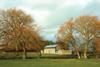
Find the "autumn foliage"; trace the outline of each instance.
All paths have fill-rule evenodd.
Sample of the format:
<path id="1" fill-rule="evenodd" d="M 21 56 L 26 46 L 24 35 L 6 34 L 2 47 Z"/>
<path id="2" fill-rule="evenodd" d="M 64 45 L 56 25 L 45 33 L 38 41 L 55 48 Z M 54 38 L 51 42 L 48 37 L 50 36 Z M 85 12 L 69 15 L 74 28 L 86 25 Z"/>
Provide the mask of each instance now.
<path id="1" fill-rule="evenodd" d="M 19 51 L 23 52 L 23 59 L 27 57 L 27 51 L 31 51 L 40 52 L 40 50 L 44 47 L 44 43 L 42 38 L 39 34 L 39 30 L 37 26 L 34 22 L 33 18 L 29 15 L 28 15 L 21 10 L 11 9 L 9 9 L 5 11 L 4 10 L 5 14 L 1 16 L 5 18 L 2 19 L 2 22 L 5 22 L 5 26 L 3 32 L 4 40 L 4 44 L 5 42 L 6 46 L 5 50 L 8 51 L 14 51 L 19 52 Z"/>
<path id="2" fill-rule="evenodd" d="M 67 45 L 70 43 L 68 42 L 70 42 L 74 48 L 78 56 L 79 59 L 81 55 L 79 54 L 81 50 L 82 54 L 83 52 L 83 57 L 86 58 L 87 58 L 87 53 L 90 51 L 88 50 L 93 48 L 89 48 L 94 41 L 94 39 L 95 39 L 95 42 L 96 43 L 92 45 L 95 45 L 96 50 L 99 51 L 99 47 L 100 43 L 99 44 L 99 39 L 100 38 L 96 39 L 95 38 L 96 38 L 95 34 L 96 36 L 96 31 L 99 30 L 100 30 L 100 25 L 99 21 L 96 16 L 80 16 L 75 19 L 73 21 L 72 19 L 68 21 L 62 25 L 61 26 L 59 30 L 58 29 L 58 33 L 57 37 L 58 35 L 57 41 L 66 43 L 62 45 L 62 44 L 59 43 L 61 47 L 66 47 L 66 48 L 68 47 L 63 45 Z M 80 47 L 76 44 L 78 44 L 77 39 L 76 37 L 78 37 L 79 38 L 80 36 L 80 40 L 82 38 L 84 43 L 79 45 L 81 46 Z M 75 34 L 79 34 L 76 36 L 75 35 Z M 97 45 L 98 43 L 98 47 Z"/>

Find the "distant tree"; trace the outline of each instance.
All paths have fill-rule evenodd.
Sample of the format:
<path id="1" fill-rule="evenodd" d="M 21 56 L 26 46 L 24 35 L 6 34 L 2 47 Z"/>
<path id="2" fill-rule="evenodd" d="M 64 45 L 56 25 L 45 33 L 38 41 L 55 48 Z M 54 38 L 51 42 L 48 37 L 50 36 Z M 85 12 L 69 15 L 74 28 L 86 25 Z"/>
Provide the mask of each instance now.
<path id="1" fill-rule="evenodd" d="M 52 41 L 47 40 L 47 45 L 53 45 L 57 43 Z"/>

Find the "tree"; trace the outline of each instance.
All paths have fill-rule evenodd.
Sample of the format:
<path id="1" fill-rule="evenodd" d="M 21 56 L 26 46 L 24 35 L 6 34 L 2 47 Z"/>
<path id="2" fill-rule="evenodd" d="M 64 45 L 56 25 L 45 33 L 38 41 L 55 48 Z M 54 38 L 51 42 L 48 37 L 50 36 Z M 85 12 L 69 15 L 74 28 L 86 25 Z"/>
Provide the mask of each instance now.
<path id="1" fill-rule="evenodd" d="M 94 52 L 96 56 L 97 59 L 99 55 L 100 57 L 100 21 L 99 21 L 97 22 L 96 23 L 96 29 L 94 41 Z"/>
<path id="2" fill-rule="evenodd" d="M 61 26 L 58 32 L 57 38 L 59 46 L 63 48 L 64 49 L 68 49 L 68 45 L 69 43 L 73 46 L 71 47 L 74 47 L 76 53 L 79 59 L 80 59 L 79 48 L 79 47 L 76 42 L 75 36 L 73 34 L 73 28 L 74 24 L 72 19 L 68 21 Z"/>
<path id="3" fill-rule="evenodd" d="M 1 10 L 0 11 L 0 44 L 5 44 L 3 43 L 4 39 L 4 32 L 7 27 L 6 26 L 7 23 L 6 22 L 7 20 L 8 18 L 7 17 L 6 12 L 7 11 Z M 7 19 L 6 19 L 4 18 L 7 18 Z"/>
<path id="4" fill-rule="evenodd" d="M 85 44 L 84 45 L 84 49 L 83 54 L 84 52 L 83 57 L 86 58 L 87 58 L 88 47 L 90 46 L 90 42 L 93 40 L 95 33 L 95 28 L 96 24 L 95 24 L 97 21 L 97 17 L 95 16 L 81 16 L 77 18 L 76 17 L 75 24 L 74 28 L 79 32 L 80 32 L 80 35 L 81 33 L 83 40 L 84 38 Z"/>
<path id="5" fill-rule="evenodd" d="M 4 21 L 6 24 L 5 28 L 6 27 L 4 31 L 3 31 L 4 33 L 5 41 L 7 45 L 11 45 L 15 46 L 12 48 L 15 49 L 17 51 L 21 50 L 23 52 L 22 56 L 24 60 L 27 56 L 27 50 L 31 48 L 37 51 L 39 50 L 39 52 L 43 44 L 41 44 L 42 36 L 41 38 L 38 32 L 39 31 L 37 26 L 35 25 L 33 21 L 34 21 L 31 16 L 26 14 L 21 10 L 11 9 L 9 9 L 5 11 L 5 14 L 7 15 L 3 16 L 4 18 L 2 22 L 1 20 L 2 23 Z"/>

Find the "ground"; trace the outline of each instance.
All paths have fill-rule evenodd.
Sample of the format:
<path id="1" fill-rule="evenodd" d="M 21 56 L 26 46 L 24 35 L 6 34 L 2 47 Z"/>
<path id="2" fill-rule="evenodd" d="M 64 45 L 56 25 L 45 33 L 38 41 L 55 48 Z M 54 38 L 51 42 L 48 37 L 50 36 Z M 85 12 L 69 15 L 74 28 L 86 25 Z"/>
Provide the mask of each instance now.
<path id="1" fill-rule="evenodd" d="M 12 59 L 2 60 L 1 58 L 0 63 L 0 67 L 100 67 L 100 60 L 98 59 L 86 59 L 88 60 L 80 59 L 82 60 L 76 59 L 28 59 L 24 60 L 20 59 Z"/>

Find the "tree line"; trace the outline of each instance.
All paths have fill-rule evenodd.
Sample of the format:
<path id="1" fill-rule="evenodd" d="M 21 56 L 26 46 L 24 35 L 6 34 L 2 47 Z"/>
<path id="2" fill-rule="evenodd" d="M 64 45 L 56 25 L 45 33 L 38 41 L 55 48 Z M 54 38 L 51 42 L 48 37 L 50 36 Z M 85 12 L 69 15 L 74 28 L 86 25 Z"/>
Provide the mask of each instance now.
<path id="1" fill-rule="evenodd" d="M 20 50 L 22 53 L 22 57 L 23 59 L 27 58 L 27 51 L 31 51 L 31 50 L 36 52 L 40 52 L 41 55 L 41 50 L 46 46 L 44 45 L 55 43 L 53 42 L 48 42 L 46 39 L 45 41 L 41 35 L 40 37 L 40 29 L 37 25 L 32 17 L 24 12 L 24 11 L 17 9 L 8 9 L 6 10 L 0 10 L 0 44 L 6 45 L 5 50 L 6 51 L 15 51 L 17 55 Z M 88 54 L 87 54 L 90 50 L 92 51 L 95 47 L 95 51 L 96 49 L 99 53 L 99 47 L 93 44 L 97 44 L 100 41 L 98 37 L 97 39 L 97 32 L 96 34 L 97 29 L 100 30 L 100 21 L 99 21 L 97 16 L 80 16 L 75 19 L 71 19 L 66 22 L 60 26 L 57 34 L 57 42 L 59 47 L 60 45 L 61 49 L 68 49 L 68 45 L 69 46 L 73 47 L 72 50 L 75 50 L 76 53 L 78 58 L 88 58 Z M 84 53 L 81 56 L 80 52 Z"/>

